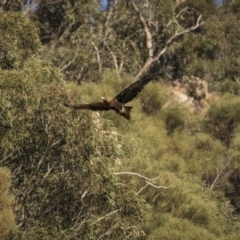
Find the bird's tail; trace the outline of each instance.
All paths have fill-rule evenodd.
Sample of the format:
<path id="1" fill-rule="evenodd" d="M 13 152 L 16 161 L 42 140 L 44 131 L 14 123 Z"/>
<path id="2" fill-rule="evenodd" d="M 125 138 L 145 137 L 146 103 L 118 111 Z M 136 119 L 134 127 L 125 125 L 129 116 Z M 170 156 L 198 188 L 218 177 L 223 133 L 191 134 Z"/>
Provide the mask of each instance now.
<path id="1" fill-rule="evenodd" d="M 124 106 L 124 112 L 122 114 L 126 119 L 130 120 L 130 115 L 132 108 L 131 106 Z"/>

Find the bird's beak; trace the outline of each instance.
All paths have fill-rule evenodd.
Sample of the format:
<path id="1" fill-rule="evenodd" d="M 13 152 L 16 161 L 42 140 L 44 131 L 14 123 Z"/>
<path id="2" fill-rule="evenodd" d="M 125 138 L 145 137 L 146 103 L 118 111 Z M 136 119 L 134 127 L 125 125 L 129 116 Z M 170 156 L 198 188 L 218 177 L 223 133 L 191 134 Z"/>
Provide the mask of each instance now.
<path id="1" fill-rule="evenodd" d="M 106 99 L 103 97 L 100 98 L 104 101 Z"/>

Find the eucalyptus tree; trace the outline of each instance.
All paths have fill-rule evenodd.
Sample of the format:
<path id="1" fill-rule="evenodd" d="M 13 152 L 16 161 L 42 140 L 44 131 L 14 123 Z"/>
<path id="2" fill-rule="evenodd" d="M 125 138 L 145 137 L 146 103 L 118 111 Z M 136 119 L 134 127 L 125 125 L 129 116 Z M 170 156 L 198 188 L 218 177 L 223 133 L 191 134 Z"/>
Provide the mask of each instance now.
<path id="1" fill-rule="evenodd" d="M 149 206 L 141 196 L 137 194 L 137 190 L 132 183 L 121 177 L 121 173 L 116 172 L 116 162 L 132 154 L 122 137 L 116 133 L 109 122 L 100 120 L 99 114 L 85 113 L 74 113 L 68 110 L 60 103 L 71 100 L 81 101 L 81 97 L 76 94 L 78 90 L 69 88 L 58 68 L 54 67 L 50 62 L 39 59 L 38 54 L 41 49 L 41 45 L 37 36 L 38 32 L 33 23 L 21 13 L 7 12 L 0 16 L 1 25 L 0 30 L 1 63 L 0 68 L 0 91 L 1 95 L 0 104 L 0 179 L 1 201 L 6 211 L 8 227 L 3 232 L 1 228 L 7 226 L 0 222 L 1 237 L 9 234 L 14 227 L 12 206 L 13 204 L 17 227 L 12 234 L 11 239 L 99 239 L 107 236 L 112 239 L 129 237 L 136 238 L 143 234 L 143 226 L 148 215 Z M 14 200 L 8 196 L 8 187 L 9 171 L 10 169 L 12 183 L 11 190 Z M 13 40 L 8 42 L 10 35 Z M 4 216 L 0 210 L 0 217 Z"/>
<path id="2" fill-rule="evenodd" d="M 163 61 L 163 54 L 176 48 L 171 46 L 176 42 L 181 41 L 182 37 L 187 33 L 198 29 L 203 23 L 201 12 L 196 10 L 190 5 L 189 6 L 184 3 L 176 3 L 176 1 L 158 1 L 150 0 L 148 1 L 115 1 L 111 8 L 106 11 L 100 11 L 98 1 L 91 1 L 85 2 L 73 1 L 62 4 L 61 8 L 64 15 L 60 16 L 61 24 L 56 27 L 55 31 L 49 31 L 53 33 L 48 40 L 49 44 L 45 48 L 42 54 L 42 59 L 49 59 L 65 73 L 68 78 L 80 82 L 85 80 L 98 81 L 101 74 L 104 69 L 109 68 L 115 69 L 120 79 L 121 72 L 136 72 L 139 74 L 147 70 L 152 63 L 159 60 Z M 45 41 L 46 34 L 48 30 L 47 25 L 42 24 L 42 41 Z M 59 16 L 53 12 L 47 20 Z M 43 7 L 42 10 L 38 10 L 38 15 L 43 16 Z M 40 21 L 45 18 L 39 18 Z"/>

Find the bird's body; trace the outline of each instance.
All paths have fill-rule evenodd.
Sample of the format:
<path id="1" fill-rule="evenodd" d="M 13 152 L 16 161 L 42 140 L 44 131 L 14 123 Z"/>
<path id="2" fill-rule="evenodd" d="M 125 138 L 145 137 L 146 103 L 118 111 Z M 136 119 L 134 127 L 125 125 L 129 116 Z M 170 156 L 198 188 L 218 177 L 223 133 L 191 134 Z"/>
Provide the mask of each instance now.
<path id="1" fill-rule="evenodd" d="M 130 106 L 125 106 L 115 98 L 111 99 L 110 98 L 106 98 L 102 97 L 103 102 L 109 107 L 109 111 L 111 109 L 115 111 L 117 113 L 123 116 L 127 119 L 130 120 L 130 114 L 132 107 Z"/>
<path id="2" fill-rule="evenodd" d="M 154 67 L 155 71 L 149 71 L 139 77 L 139 79 L 125 88 L 118 94 L 113 98 L 108 98 L 102 97 L 102 102 L 96 102 L 84 104 L 76 105 L 71 105 L 64 103 L 65 106 L 70 107 L 74 109 L 87 109 L 95 111 L 104 111 L 113 110 L 118 114 L 119 114 L 129 120 L 130 120 L 130 115 L 132 107 L 130 106 L 123 106 L 128 102 L 129 102 L 137 96 L 139 92 L 143 89 L 145 85 L 151 81 L 156 76 L 157 72 L 155 68 Z"/>

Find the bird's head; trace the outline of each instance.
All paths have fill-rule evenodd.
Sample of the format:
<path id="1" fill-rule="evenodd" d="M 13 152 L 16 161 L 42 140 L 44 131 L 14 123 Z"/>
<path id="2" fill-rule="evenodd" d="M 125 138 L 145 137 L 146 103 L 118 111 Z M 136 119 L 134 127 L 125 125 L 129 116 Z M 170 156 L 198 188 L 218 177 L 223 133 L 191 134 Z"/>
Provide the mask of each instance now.
<path id="1" fill-rule="evenodd" d="M 102 101 L 106 104 L 108 103 L 107 100 L 107 98 L 103 97 L 101 97 Z"/>
<path id="2" fill-rule="evenodd" d="M 102 101 L 106 102 L 110 102 L 111 100 L 111 98 L 109 98 L 101 97 Z"/>
<path id="3" fill-rule="evenodd" d="M 109 104 L 111 100 L 110 98 L 101 97 L 102 101 L 106 104 L 109 105 Z"/>

